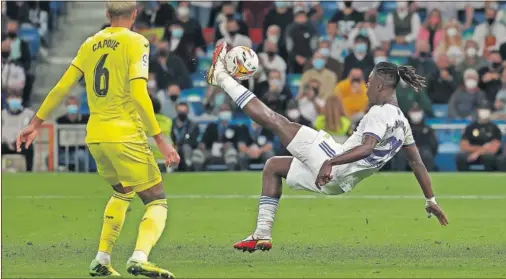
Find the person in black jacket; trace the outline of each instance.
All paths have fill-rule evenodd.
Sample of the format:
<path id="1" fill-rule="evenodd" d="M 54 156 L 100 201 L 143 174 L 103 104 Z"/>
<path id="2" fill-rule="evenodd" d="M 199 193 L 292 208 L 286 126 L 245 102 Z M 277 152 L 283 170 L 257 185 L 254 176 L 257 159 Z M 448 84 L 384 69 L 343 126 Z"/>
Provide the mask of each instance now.
<path id="1" fill-rule="evenodd" d="M 154 56 L 149 66 L 149 71 L 155 75 L 156 82 L 158 90 L 165 90 L 169 84 L 176 84 L 182 89 L 186 89 L 191 87 L 192 83 L 190 75 L 188 70 L 183 60 L 176 54 L 168 51 L 168 45 L 159 48 L 157 52 Z"/>
<path id="2" fill-rule="evenodd" d="M 157 27 L 162 27 L 166 26 L 175 19 L 175 11 L 171 4 L 167 1 L 157 1 L 159 2 L 159 6 L 157 8 L 155 17 L 154 22 L 154 26 Z"/>
<path id="3" fill-rule="evenodd" d="M 178 170 L 189 170 L 192 164 L 192 154 L 193 150 L 197 148 L 198 142 L 199 133 L 199 129 L 197 124 L 193 122 L 188 118 L 189 108 L 187 103 L 181 102 L 176 107 L 177 117 L 173 119 L 173 123 L 171 133 L 172 140 L 176 149 L 181 158 Z"/>
<path id="4" fill-rule="evenodd" d="M 207 127 L 203 135 L 201 142 L 198 146 L 198 149 L 194 150 L 192 160 L 194 169 L 198 171 L 204 170 L 205 165 L 212 163 L 225 163 L 230 171 L 237 169 L 238 163 L 237 153 L 238 131 L 238 126 L 230 125 L 230 121 L 232 118 L 232 111 L 228 104 L 223 104 L 220 108 L 220 110 L 217 123 L 210 123 Z"/>
<path id="5" fill-rule="evenodd" d="M 239 164 L 241 170 L 247 170 L 250 163 L 254 163 L 263 164 L 270 158 L 274 156 L 274 148 L 273 144 L 274 136 L 268 129 L 265 129 L 256 123 L 252 122 L 250 128 L 243 124 L 240 129 L 238 148 L 239 152 Z"/>
<path id="6" fill-rule="evenodd" d="M 275 3 L 275 7 L 273 8 L 265 15 L 263 25 L 263 36 L 264 38 L 268 37 L 267 29 L 272 25 L 277 25 L 280 29 L 280 34 L 284 34 L 287 27 L 293 22 L 294 16 L 291 8 L 289 8 L 289 2 L 277 1 Z"/>
<path id="7" fill-rule="evenodd" d="M 413 137 L 423 162 L 429 172 L 437 170 L 435 162 L 435 156 L 437 155 L 438 143 L 434 129 L 424 123 L 424 111 L 415 104 L 408 112 L 408 117 L 411 126 Z M 406 157 L 403 152 L 399 152 L 392 160 L 392 170 L 405 171 L 409 170 L 409 165 Z"/>
<path id="8" fill-rule="evenodd" d="M 489 64 L 481 68 L 478 72 L 480 76 L 479 86 L 484 92 L 488 100 L 489 104 L 494 104 L 497 93 L 502 87 L 501 74 L 503 70 L 502 59 L 500 53 L 497 51 L 493 51 L 488 54 L 487 60 Z"/>
<path id="9" fill-rule="evenodd" d="M 445 54 L 440 54 L 436 59 L 436 64 L 438 68 L 438 75 L 432 77 L 432 79 L 428 81 L 428 87 L 427 92 L 429 97 L 434 104 L 447 104 L 458 86 L 457 81 L 456 71 L 454 66 L 450 64 L 448 56 Z"/>
<path id="10" fill-rule="evenodd" d="M 368 41 L 366 37 L 360 35 L 355 38 L 353 50 L 345 59 L 341 79 L 346 79 L 352 69 L 357 68 L 362 69 L 364 76 L 367 80 L 375 65 L 374 61 L 374 57 L 368 49 Z"/>
<path id="11" fill-rule="evenodd" d="M 294 9 L 294 23 L 287 27 L 286 34 L 286 45 L 289 56 L 287 63 L 293 73 L 302 73 L 303 67 L 307 60 L 310 60 L 317 45 L 318 35 L 318 31 L 308 19 L 305 9 L 299 6 Z"/>

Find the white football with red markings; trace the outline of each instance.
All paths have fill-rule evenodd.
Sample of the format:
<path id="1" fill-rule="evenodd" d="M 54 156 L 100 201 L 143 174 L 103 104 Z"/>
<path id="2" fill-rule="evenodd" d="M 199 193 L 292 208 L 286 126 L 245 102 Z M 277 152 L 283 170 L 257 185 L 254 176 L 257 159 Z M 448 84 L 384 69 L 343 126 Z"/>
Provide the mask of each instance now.
<path id="1" fill-rule="evenodd" d="M 225 66 L 227 70 L 231 76 L 238 80 L 246 80 L 250 78 L 254 75 L 257 70 L 259 66 L 259 60 L 257 55 L 255 51 L 248 47 L 242 46 L 237 46 L 228 51 L 225 57 Z"/>

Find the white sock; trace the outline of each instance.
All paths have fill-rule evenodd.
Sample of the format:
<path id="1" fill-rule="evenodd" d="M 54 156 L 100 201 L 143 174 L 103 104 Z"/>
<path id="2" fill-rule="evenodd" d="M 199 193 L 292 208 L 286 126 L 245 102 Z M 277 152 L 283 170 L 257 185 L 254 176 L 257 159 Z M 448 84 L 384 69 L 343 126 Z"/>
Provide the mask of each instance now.
<path id="1" fill-rule="evenodd" d="M 136 250 L 136 251 L 133 252 L 131 259 L 132 259 L 138 262 L 147 262 L 148 258 L 148 257 L 145 252 Z"/>
<path id="2" fill-rule="evenodd" d="M 111 263 L 111 255 L 105 252 L 99 251 L 98 251 L 95 259 L 101 264 L 103 265 L 107 265 Z"/>
<path id="3" fill-rule="evenodd" d="M 220 85 L 224 90 L 233 100 L 241 109 L 244 108 L 249 101 L 256 97 L 253 92 L 252 92 L 246 88 L 230 76 L 227 76 L 220 80 Z"/>
<path id="4" fill-rule="evenodd" d="M 266 196 L 261 196 L 259 203 L 259 210 L 257 220 L 257 226 L 255 231 L 253 235 L 254 237 L 263 238 L 271 238 L 271 233 L 273 225 L 275 214 L 279 203 L 279 199 L 274 198 Z"/>

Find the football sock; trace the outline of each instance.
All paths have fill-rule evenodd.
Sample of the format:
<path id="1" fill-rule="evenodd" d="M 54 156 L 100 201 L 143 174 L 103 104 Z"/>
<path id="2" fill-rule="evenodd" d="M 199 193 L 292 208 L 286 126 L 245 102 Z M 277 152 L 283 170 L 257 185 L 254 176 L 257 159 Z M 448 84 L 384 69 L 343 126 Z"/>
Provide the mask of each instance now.
<path id="1" fill-rule="evenodd" d="M 257 220 L 257 224 L 256 229 L 253 235 L 254 237 L 265 238 L 271 238 L 271 233 L 275 215 L 278 205 L 279 199 L 274 198 L 266 196 L 261 196 L 259 203 L 259 208 Z"/>
<path id="2" fill-rule="evenodd" d="M 224 90 L 233 100 L 241 109 L 244 108 L 249 101 L 256 97 L 253 92 L 252 92 L 246 88 L 230 76 L 227 76 L 222 80 L 220 85 Z"/>
<path id="3" fill-rule="evenodd" d="M 116 240 L 120 233 L 125 220 L 127 210 L 131 201 L 135 195 L 135 192 L 131 192 L 126 194 L 115 192 L 108 202 L 104 211 L 104 216 L 103 225 L 100 238 L 99 249 L 96 258 L 101 264 L 110 264 L 110 256 Z"/>
<path id="4" fill-rule="evenodd" d="M 146 205 L 146 210 L 139 227 L 139 231 L 135 249 L 135 250 L 131 258 L 137 261 L 144 262 L 146 261 L 152 248 L 156 243 L 160 237 L 164 229 L 166 221 L 168 208 L 166 199 L 160 199 L 151 202 Z"/>

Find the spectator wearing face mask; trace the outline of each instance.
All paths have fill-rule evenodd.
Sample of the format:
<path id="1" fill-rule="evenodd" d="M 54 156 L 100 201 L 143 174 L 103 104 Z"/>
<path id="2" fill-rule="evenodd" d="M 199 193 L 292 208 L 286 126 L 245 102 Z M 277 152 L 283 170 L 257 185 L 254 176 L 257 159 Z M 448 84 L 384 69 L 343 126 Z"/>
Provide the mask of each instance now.
<path id="1" fill-rule="evenodd" d="M 180 2 L 176 10 L 176 14 L 177 18 L 176 23 L 183 28 L 183 34 L 181 38 L 187 46 L 191 55 L 199 57 L 203 56 L 205 54 L 206 44 L 203 35 L 202 28 L 198 20 L 194 18 L 190 17 L 190 6 L 189 2 Z"/>
<path id="2" fill-rule="evenodd" d="M 448 57 L 451 64 L 454 65 L 461 63 L 464 59 L 464 45 L 462 41 L 462 32 L 460 24 L 456 20 L 452 20 L 445 24 L 443 31 L 444 32 L 443 39 L 434 52 L 434 57 L 437 57 L 442 54 L 446 54 Z"/>
<path id="3" fill-rule="evenodd" d="M 281 33 L 282 35 L 281 30 L 279 26 L 275 25 L 270 25 L 267 29 L 266 39 L 257 47 L 257 53 L 263 53 L 261 52 L 269 53 L 266 49 L 266 45 L 269 44 L 275 44 L 276 46 L 276 54 L 277 54 L 284 60 L 282 61 L 287 61 L 288 57 L 288 53 L 287 53 L 285 40 L 282 38 Z M 272 46 L 268 48 L 272 51 L 273 47 Z"/>
<path id="4" fill-rule="evenodd" d="M 239 29 L 240 27 L 238 22 L 239 21 L 234 18 L 230 19 L 227 19 L 226 24 L 226 33 L 223 34 L 223 38 L 217 41 L 217 45 L 223 41 L 227 42 L 231 47 L 241 46 L 252 47 L 252 43 L 251 39 L 247 36 L 239 33 Z"/>
<path id="5" fill-rule="evenodd" d="M 363 13 L 359 12 L 353 8 L 353 1 L 343 1 L 344 6 L 340 9 L 336 10 L 336 11 L 330 20 L 330 22 L 337 22 L 338 32 L 342 37 L 348 38 L 349 33 L 350 33 L 357 23 L 364 21 L 364 17 Z"/>
<path id="6" fill-rule="evenodd" d="M 288 63 L 293 73 L 302 73 L 303 67 L 306 62 L 312 55 L 317 46 L 318 36 L 318 31 L 309 21 L 305 10 L 302 7 L 298 6 L 294 9 L 295 18 L 294 19 L 294 23 L 287 27 L 286 34 L 286 43 L 289 56 Z"/>
<path id="7" fill-rule="evenodd" d="M 237 13 L 235 5 L 231 2 L 226 1 L 222 5 L 221 9 L 221 13 L 216 17 L 215 36 L 215 41 L 218 42 L 218 40 L 235 35 L 230 34 L 229 31 L 232 30 L 236 33 L 233 34 L 240 34 L 244 36 L 249 38 L 249 29 L 245 22 L 240 19 L 242 17 Z M 235 22 L 233 26 L 238 25 L 232 29 L 228 22 Z"/>
<path id="8" fill-rule="evenodd" d="M 1 61 L 2 66 L 1 70 L 2 78 L 1 82 L 2 82 L 1 86 L 2 90 L 7 91 L 17 91 L 19 92 L 23 90 L 25 86 L 26 78 L 25 72 L 23 68 L 15 63 L 10 61 L 9 57 L 10 55 L 10 46 L 11 42 L 7 40 L 2 42 L 1 47 L 2 58 Z"/>
<path id="9" fill-rule="evenodd" d="M 300 80 L 301 84 L 307 84 L 311 80 L 317 80 L 321 85 L 319 89 L 318 96 L 322 98 L 325 98 L 331 95 L 334 87 L 337 82 L 337 78 L 334 72 L 331 71 L 325 67 L 326 59 L 321 52 L 317 52 L 313 55 L 312 64 L 312 68 L 304 72 Z M 299 88 L 299 95 L 301 92 L 302 88 Z"/>
<path id="10" fill-rule="evenodd" d="M 330 56 L 330 43 L 329 41 L 325 39 L 321 39 L 319 43 L 318 50 L 317 48 L 316 52 L 320 53 L 325 61 L 325 68 L 333 72 L 336 76 L 336 78 L 338 78 L 342 75 L 343 65 L 338 61 Z M 314 67 L 313 65 L 313 61 L 307 61 L 304 66 L 304 67 L 303 71 L 305 72 L 310 69 Z"/>
<path id="11" fill-rule="evenodd" d="M 500 55 L 498 51 L 493 51 L 488 54 L 487 60 L 489 65 L 483 67 L 478 71 L 480 76 L 479 87 L 483 90 L 486 95 L 487 99 L 490 103 L 494 103 L 497 92 L 501 89 L 502 85 L 501 78 L 501 72 L 503 71 L 502 60 Z"/>
<path id="12" fill-rule="evenodd" d="M 157 95 L 158 100 L 161 102 L 161 110 L 162 114 L 171 119 L 175 118 L 177 116 L 176 107 L 177 104 L 179 100 L 181 91 L 180 87 L 176 84 L 172 84 L 167 87 L 166 91 L 164 90 L 160 90 Z"/>
<path id="13" fill-rule="evenodd" d="M 274 111 L 281 114 L 285 111 L 288 103 L 292 98 L 292 94 L 288 88 L 282 80 L 281 72 L 277 70 L 269 71 L 268 77 L 267 84 L 266 88 L 260 91 L 258 97 L 270 108 Z"/>
<path id="14" fill-rule="evenodd" d="M 427 117 L 433 117 L 434 115 L 432 107 L 432 103 L 425 89 L 423 89 L 417 92 L 404 81 L 401 79 L 396 89 L 397 100 L 399 107 L 404 114 L 408 115 L 409 111 L 415 106 L 424 113 Z"/>
<path id="15" fill-rule="evenodd" d="M 189 117 L 189 107 L 187 103 L 181 102 L 176 106 L 177 117 L 172 120 L 172 128 L 171 133 L 172 141 L 178 153 L 181 157 L 180 163 L 178 167 L 179 170 L 190 170 L 192 166 L 192 156 L 193 150 L 197 148 L 198 144 L 198 139 L 200 132 L 197 124 L 191 121 Z"/>
<path id="16" fill-rule="evenodd" d="M 207 127 L 197 148 L 193 153 L 192 159 L 194 170 L 199 171 L 204 170 L 206 165 L 216 163 L 223 163 L 227 166 L 228 170 L 236 170 L 238 166 L 237 150 L 238 136 L 238 127 L 234 125 L 229 125 L 233 115 L 231 109 L 227 104 L 223 104 L 220 109 L 217 123 L 210 123 Z"/>
<path id="17" fill-rule="evenodd" d="M 480 24 L 475 27 L 473 36 L 473 40 L 478 43 L 479 47 L 479 53 L 486 57 L 488 53 L 499 48 L 502 44 L 506 42 L 506 26 L 500 22 L 496 22 L 496 15 L 499 8 L 497 2 L 485 2 L 485 13 L 486 21 Z"/>
<path id="18" fill-rule="evenodd" d="M 255 163 L 260 164 L 264 164 L 267 160 L 275 155 L 273 145 L 274 135 L 269 130 L 264 128 L 253 121 L 250 127 L 244 125 L 240 127 L 238 139 L 239 161 L 240 170 L 248 170 L 250 164 Z"/>
<path id="19" fill-rule="evenodd" d="M 323 130 L 333 136 L 338 142 L 342 142 L 347 136 L 351 135 L 351 130 L 352 124 L 350 119 L 345 116 L 341 102 L 338 96 L 330 96 L 326 101 L 326 103 L 321 112 L 316 119 L 313 127 L 317 130 Z"/>
<path id="20" fill-rule="evenodd" d="M 191 77 L 184 61 L 176 54 L 172 52 L 169 52 L 167 43 L 163 43 L 165 44 L 163 47 L 159 48 L 157 52 L 154 56 L 154 60 L 150 63 L 149 67 L 149 71 L 155 75 L 156 83 L 159 90 L 163 90 L 167 88 L 169 84 L 176 84 L 183 89 L 190 88 L 192 85 Z"/>
<path id="21" fill-rule="evenodd" d="M 378 48 L 374 50 L 374 63 L 377 64 L 383 62 L 388 62 L 387 52 L 383 49 L 382 48 Z"/>
<path id="22" fill-rule="evenodd" d="M 372 71 L 375 65 L 373 56 L 368 52 L 367 39 L 360 35 L 356 37 L 355 42 L 353 49 L 353 52 L 348 55 L 345 60 L 344 65 L 342 76 L 342 79 L 346 79 L 349 75 L 350 71 L 355 68 L 362 69 L 363 74 L 367 77 L 365 78 L 368 79 L 369 75 Z"/>
<path id="23" fill-rule="evenodd" d="M 175 10 L 171 4 L 167 1 L 158 1 L 159 5 L 155 8 L 156 12 L 154 20 L 154 23 L 155 27 L 164 27 L 166 26 L 175 19 Z"/>
<path id="24" fill-rule="evenodd" d="M 258 56 L 261 64 L 266 72 L 274 71 L 279 71 L 281 74 L 281 80 L 284 85 L 286 78 L 287 64 L 283 59 L 278 53 L 278 48 L 276 43 L 271 41 L 265 41 L 264 44 L 264 52 L 259 53 Z"/>
<path id="25" fill-rule="evenodd" d="M 391 34 L 394 34 L 396 43 L 403 44 L 410 43 L 415 40 L 419 32 L 421 21 L 419 15 L 415 12 L 409 11 L 408 1 L 402 1 L 398 0 L 396 4 L 396 8 L 395 12 L 391 13 L 387 16 L 386 26 L 390 29 Z"/>
<path id="26" fill-rule="evenodd" d="M 187 70 L 192 73 L 196 71 L 197 67 L 195 62 L 196 60 L 196 51 L 194 43 L 191 40 L 190 36 L 185 33 L 182 23 L 178 21 L 174 21 L 168 26 L 164 35 L 164 40 L 169 42 L 170 49 L 170 53 L 180 58 L 184 63 Z"/>
<path id="27" fill-rule="evenodd" d="M 478 108 L 476 112 L 477 116 L 476 121 L 468 125 L 465 129 L 460 142 L 460 152 L 457 156 L 456 160 L 457 164 L 457 169 L 460 171 L 469 171 L 471 165 L 482 164 L 484 165 L 485 171 L 493 171 L 497 170 L 497 158 L 501 151 L 501 132 L 497 125 L 490 121 L 490 116 L 491 112 L 488 104 L 482 103 Z"/>
<path id="28" fill-rule="evenodd" d="M 444 37 L 444 32 L 442 28 L 442 23 L 443 21 L 441 17 L 441 13 L 439 9 L 432 9 L 426 19 L 425 23 L 422 25 L 418 34 L 417 41 L 426 41 L 429 43 L 430 49 L 429 51 L 432 52 L 435 50 Z"/>
<path id="29" fill-rule="evenodd" d="M 381 42 L 380 41 L 377 37 L 374 28 L 369 21 L 363 21 L 365 22 L 360 22 L 356 24 L 354 28 L 349 32 L 348 37 L 348 45 L 353 45 L 357 36 L 360 35 L 368 38 L 370 44 L 370 48 L 374 49 L 379 47 L 381 46 Z M 370 15 L 368 18 L 369 19 Z"/>
<path id="30" fill-rule="evenodd" d="M 424 119 L 425 115 L 423 110 L 416 106 L 416 102 L 409 110 L 407 114 L 410 124 L 414 140 L 420 154 L 421 159 L 428 171 L 436 171 L 435 156 L 436 158 L 438 147 L 438 143 L 435 131 L 434 129 L 424 123 Z M 409 164 L 404 152 L 399 152 L 392 160 L 392 169 L 399 171 L 405 171 L 409 170 Z"/>
<path id="31" fill-rule="evenodd" d="M 335 93 L 340 99 L 342 103 L 345 115 L 354 121 L 362 117 L 368 106 L 368 99 L 366 93 L 367 89 L 362 70 L 357 68 L 351 70 L 347 78 L 337 84 L 335 88 Z"/>
<path id="32" fill-rule="evenodd" d="M 337 23 L 329 21 L 326 26 L 326 37 L 322 38 L 324 40 L 328 40 L 330 44 L 330 57 L 337 60 L 341 63 L 343 63 L 347 55 L 349 46 L 347 40 L 342 36 L 338 32 Z"/>
<path id="33" fill-rule="evenodd" d="M 476 42 L 472 40 L 467 40 L 464 47 L 465 51 L 464 52 L 464 58 L 456 67 L 456 72 L 458 80 L 458 85 L 463 83 L 462 77 L 465 70 L 470 68 L 475 69 L 480 69 L 485 65 L 485 61 L 478 52 L 478 46 Z"/>
<path id="34" fill-rule="evenodd" d="M 319 93 L 321 89 L 322 83 L 316 79 L 312 79 L 307 83 L 301 83 L 303 90 L 295 97 L 298 102 L 298 107 L 302 117 L 313 123 L 316 119 L 319 113 L 325 104 L 325 98 L 319 97 Z"/>
<path id="35" fill-rule="evenodd" d="M 2 155 L 7 154 L 17 154 L 15 143 L 18 135 L 24 127 L 26 127 L 34 116 L 34 112 L 31 110 L 22 106 L 22 101 L 19 93 L 8 93 L 6 100 L 7 104 L 7 109 L 2 110 L 2 134 L 1 132 L 2 144 L 1 151 Z M 26 161 L 26 169 L 31 172 L 33 168 L 33 160 L 34 154 L 33 145 L 29 145 L 31 146 L 25 150 L 24 146 L 20 154 L 24 156 Z"/>
<path id="36" fill-rule="evenodd" d="M 285 113 L 283 114 L 292 122 L 297 123 L 303 126 L 307 126 L 310 127 L 313 125 L 312 122 L 302 116 L 301 112 L 299 109 L 299 105 L 297 101 L 295 100 L 290 100 L 292 101 L 288 102 L 287 109 Z M 278 150 L 277 154 L 284 156 L 292 156 L 291 153 L 286 150 L 286 147 L 282 146 L 280 150 Z"/>
<path id="37" fill-rule="evenodd" d="M 472 119 L 473 115 L 476 110 L 478 105 L 482 103 L 487 101 L 485 94 L 482 92 L 478 86 L 478 82 L 479 78 L 478 73 L 473 69 L 469 69 L 464 72 L 463 78 L 464 82 L 464 87 L 461 87 L 454 92 L 449 102 L 448 109 L 448 113 L 451 118 L 466 119 Z"/>
<path id="38" fill-rule="evenodd" d="M 221 110 L 222 105 L 225 104 L 233 109 L 235 106 L 235 102 L 225 93 L 223 91 L 213 87 L 211 87 L 208 91 L 204 99 L 203 103 L 206 109 L 207 114 L 213 118 L 217 116 Z"/>
<path id="39" fill-rule="evenodd" d="M 292 23 L 294 19 L 294 15 L 292 9 L 289 7 L 290 3 L 283 1 L 276 1 L 273 8 L 267 13 L 264 19 L 263 26 L 263 35 L 268 38 L 269 33 L 267 29 L 274 25 L 280 28 L 279 34 L 284 34 L 288 26 Z"/>
<path id="40" fill-rule="evenodd" d="M 502 87 L 499 91 L 496 97 L 494 104 L 494 110 L 495 110 L 491 117 L 492 119 L 499 120 L 506 120 L 506 70 L 503 70 L 501 77 L 502 79 Z"/>
<path id="41" fill-rule="evenodd" d="M 428 88 L 427 92 L 430 99 L 434 104 L 447 104 L 452 94 L 457 88 L 457 80 L 454 75 L 456 75 L 454 66 L 450 64 L 450 62 L 446 54 L 440 54 L 436 59 L 436 64 L 438 68 L 438 75 L 429 80 L 428 84 Z"/>

